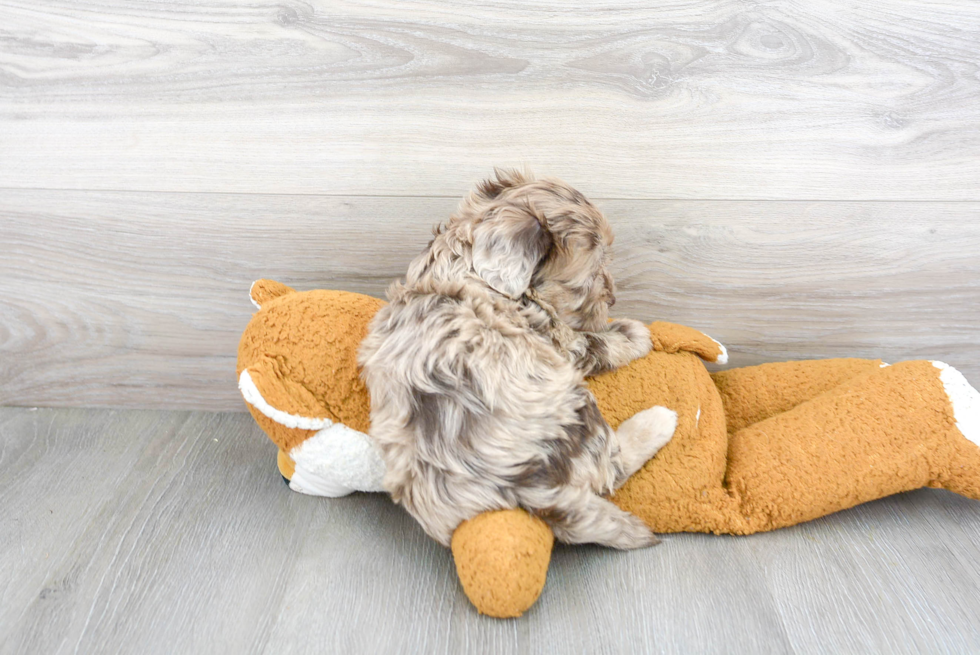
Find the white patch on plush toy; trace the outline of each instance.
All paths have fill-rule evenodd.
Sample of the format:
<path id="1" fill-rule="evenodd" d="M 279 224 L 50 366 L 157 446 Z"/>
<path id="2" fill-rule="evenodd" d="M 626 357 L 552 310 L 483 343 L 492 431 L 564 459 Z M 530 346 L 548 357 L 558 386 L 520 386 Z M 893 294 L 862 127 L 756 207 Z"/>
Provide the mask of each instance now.
<path id="1" fill-rule="evenodd" d="M 334 424 L 329 418 L 312 418 L 293 415 L 274 408 L 266 402 L 257 388 L 246 369 L 242 371 L 239 382 L 239 387 L 246 402 L 253 406 L 264 415 L 276 422 L 290 428 L 295 428 L 307 430 L 319 430 Z"/>
<path id="2" fill-rule="evenodd" d="M 891 365 L 887 363 L 883 363 L 878 367 L 883 368 L 891 366 Z"/>
<path id="3" fill-rule="evenodd" d="M 379 449 L 369 436 L 340 423 L 336 423 L 323 429 L 291 450 L 289 454 L 296 467 L 289 485 L 292 490 L 311 495 L 333 497 L 343 496 L 356 491 L 379 492 L 384 490 L 382 484 L 385 468 Z"/>
<path id="4" fill-rule="evenodd" d="M 941 371 L 940 378 L 952 406 L 958 429 L 968 440 L 980 446 L 980 393 L 973 387 L 959 371 L 945 363 L 938 361 L 930 361 L 934 366 Z"/>
<path id="5" fill-rule="evenodd" d="M 716 358 L 715 363 L 723 365 L 728 363 L 729 358 L 727 348 L 722 344 L 708 335 L 705 335 L 718 346 L 722 353 Z"/>
<path id="6" fill-rule="evenodd" d="M 378 447 L 368 436 L 341 423 L 336 423 L 326 418 L 313 418 L 294 415 L 273 408 L 265 401 L 246 369 L 240 376 L 239 386 L 246 401 L 270 419 L 287 427 L 319 431 L 288 453 L 296 466 L 289 487 L 295 491 L 315 496 L 340 497 L 356 491 L 376 492 L 383 491 L 382 483 L 385 467 Z"/>
<path id="7" fill-rule="evenodd" d="M 664 406 L 653 406 L 634 415 L 620 424 L 616 431 L 620 446 L 621 461 L 625 472 L 630 475 L 641 467 L 669 442 L 673 436 L 677 425 L 677 413 Z"/>

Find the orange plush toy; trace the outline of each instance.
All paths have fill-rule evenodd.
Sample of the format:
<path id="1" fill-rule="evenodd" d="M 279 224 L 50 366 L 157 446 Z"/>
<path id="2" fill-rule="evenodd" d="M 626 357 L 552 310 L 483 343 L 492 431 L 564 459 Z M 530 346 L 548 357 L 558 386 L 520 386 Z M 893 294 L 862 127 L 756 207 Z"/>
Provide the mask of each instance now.
<path id="1" fill-rule="evenodd" d="M 642 518 L 655 532 L 701 532 L 747 534 L 792 525 L 891 494 L 925 486 L 940 487 L 980 500 L 980 394 L 954 369 L 940 362 L 908 361 L 889 366 L 878 360 L 844 359 L 774 363 L 709 374 L 701 360 L 722 362 L 728 357 L 720 344 L 691 328 L 661 322 L 650 324 L 654 352 L 616 371 L 588 380 L 603 414 L 613 428 L 636 413 L 658 404 L 678 412 L 678 423 L 672 440 L 611 498 L 618 506 Z M 369 398 L 356 367 L 357 348 L 383 301 L 358 294 L 325 290 L 298 292 L 273 281 L 261 280 L 252 285 L 251 298 L 259 308 L 241 339 L 238 360 L 239 385 L 253 417 L 279 448 L 278 465 L 293 490 L 333 497 L 356 491 L 380 491 L 384 465 L 377 448 L 368 436 Z M 543 588 L 554 538 L 546 523 L 519 508 L 483 513 L 458 526 L 451 545 L 463 589 L 480 612 L 497 617 L 517 617 L 534 603 Z"/>

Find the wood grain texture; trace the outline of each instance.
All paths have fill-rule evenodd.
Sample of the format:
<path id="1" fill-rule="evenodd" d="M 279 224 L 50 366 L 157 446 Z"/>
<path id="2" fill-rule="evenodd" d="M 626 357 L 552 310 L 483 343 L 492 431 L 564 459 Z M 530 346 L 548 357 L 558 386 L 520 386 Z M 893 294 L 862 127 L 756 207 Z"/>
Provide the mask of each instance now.
<path id="1" fill-rule="evenodd" d="M 947 0 L 927 3 L 784 0 L 763 3 L 722 0 L 671 3 L 474 2 L 260 2 L 215 0 L 148 5 L 134 0 L 58 1 L 3 0 L 0 4 L 0 187 L 360 195 L 458 195 L 495 164 L 525 163 L 565 177 L 591 195 L 618 198 L 901 200 L 980 200 L 980 4 Z"/>
<path id="2" fill-rule="evenodd" d="M 10 571 L 0 623 L 0 651 L 12 653 L 52 652 L 259 652 L 283 591 L 283 572 L 306 522 L 291 519 L 288 504 L 302 499 L 285 494 L 272 460 L 275 450 L 241 415 L 189 415 L 185 413 L 49 411 L 4 413 L 0 443 L 20 456 L 0 459 L 0 487 L 5 513 L 0 559 Z M 7 522 L 10 513 L 20 520 Z"/>
<path id="3" fill-rule="evenodd" d="M 254 310 L 246 295 L 252 280 L 267 276 L 300 288 L 336 288 L 379 296 L 427 243 L 431 227 L 449 215 L 457 202 L 452 199 L 28 191 L 0 190 L 0 230 L 7 241 L 0 276 L 0 405 L 115 406 L 222 410 L 242 410 L 234 374 L 238 338 Z M 894 203 L 638 201 L 597 201 L 617 228 L 614 269 L 620 288 L 615 313 L 648 321 L 669 320 L 700 328 L 729 346 L 733 367 L 781 360 L 844 356 L 881 357 L 888 361 L 923 358 L 941 359 L 959 368 L 976 385 L 980 377 L 980 203 Z"/>
<path id="4" fill-rule="evenodd" d="M 381 494 L 359 494 L 339 499 L 312 498 L 291 492 L 279 479 L 272 446 L 248 415 L 175 412 L 0 408 L 0 626 L 0 653 L 271 653 L 378 652 L 475 653 L 681 653 L 976 652 L 980 647 L 980 557 L 980 503 L 944 491 L 922 490 L 874 502 L 796 527 L 753 536 L 667 535 L 660 547 L 625 553 L 594 547 L 557 547 L 543 596 L 520 621 L 502 621 L 478 616 L 458 586 L 450 552 L 429 539 L 407 515 Z"/>
<path id="5" fill-rule="evenodd" d="M 367 2 L 216 0 L 149 4 L 132 0 L 0 1 L 0 404 L 242 410 L 233 374 L 237 340 L 252 311 L 246 292 L 255 278 L 380 295 L 428 240 L 428 231 L 492 165 L 524 164 L 565 178 L 599 201 L 617 228 L 619 314 L 681 322 L 703 329 L 731 347 L 732 365 L 829 356 L 944 359 L 980 383 L 980 3 L 701 0 L 673 3 L 374 0 Z M 628 554 L 587 548 L 557 548 L 544 596 L 520 622 L 477 617 L 458 585 L 450 556 L 381 494 L 326 500 L 291 494 L 278 479 L 272 445 L 244 413 L 0 409 L 0 653 L 556 652 L 773 653 L 980 651 L 979 503 L 933 489 L 896 496 L 787 530 L 744 538 L 673 535 L 656 549 Z"/>

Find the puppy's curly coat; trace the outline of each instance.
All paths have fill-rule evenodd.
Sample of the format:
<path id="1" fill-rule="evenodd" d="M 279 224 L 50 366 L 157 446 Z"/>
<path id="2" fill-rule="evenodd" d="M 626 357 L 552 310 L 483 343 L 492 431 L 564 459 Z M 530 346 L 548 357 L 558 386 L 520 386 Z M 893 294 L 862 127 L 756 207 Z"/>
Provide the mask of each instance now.
<path id="1" fill-rule="evenodd" d="M 550 523 L 558 539 L 570 543 L 593 542 L 622 549 L 651 545 L 658 541 L 640 520 L 601 497 L 621 484 L 672 437 L 677 414 L 658 406 L 636 415 L 614 432 L 602 417 L 582 378 L 629 363 L 652 349 L 646 326 L 629 318 L 608 321 L 608 307 L 614 303 L 614 284 L 606 265 L 613 234 L 604 215 L 579 192 L 557 179 L 535 180 L 528 172 L 498 171 L 469 195 L 410 267 L 404 282 L 395 282 L 388 290 L 389 303 L 375 317 L 358 356 L 371 397 L 371 435 L 381 447 L 387 468 L 383 486 L 417 519 L 429 535 L 446 546 L 459 523 L 487 510 L 523 507 Z"/>

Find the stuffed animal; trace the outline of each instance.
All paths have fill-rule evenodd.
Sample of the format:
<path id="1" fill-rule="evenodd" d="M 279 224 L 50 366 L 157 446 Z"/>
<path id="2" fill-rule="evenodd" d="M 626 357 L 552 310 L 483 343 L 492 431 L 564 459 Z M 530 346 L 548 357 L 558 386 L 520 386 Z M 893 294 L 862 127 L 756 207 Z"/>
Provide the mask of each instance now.
<path id="1" fill-rule="evenodd" d="M 677 411 L 678 423 L 672 440 L 610 498 L 620 507 L 640 517 L 656 532 L 698 532 L 748 534 L 793 525 L 884 496 L 925 486 L 940 487 L 980 500 L 980 395 L 958 371 L 940 362 L 908 361 L 889 366 L 879 360 L 837 359 L 773 363 L 709 374 L 702 361 L 725 362 L 725 347 L 694 329 L 658 321 L 650 325 L 654 348 L 650 354 L 618 370 L 589 379 L 589 387 L 612 428 L 636 413 L 658 404 Z M 369 396 L 356 368 L 356 350 L 383 301 L 359 294 L 322 290 L 299 292 L 273 281 L 259 280 L 249 294 L 259 309 L 241 337 L 238 359 L 239 385 L 251 414 L 278 447 L 278 469 L 294 491 L 334 497 L 356 491 L 381 491 L 384 463 L 369 436 Z M 535 602 L 544 585 L 554 538 L 546 523 L 519 508 L 484 513 L 461 524 L 453 534 L 452 549 L 462 588 L 480 612 L 497 617 L 517 617 Z"/>

